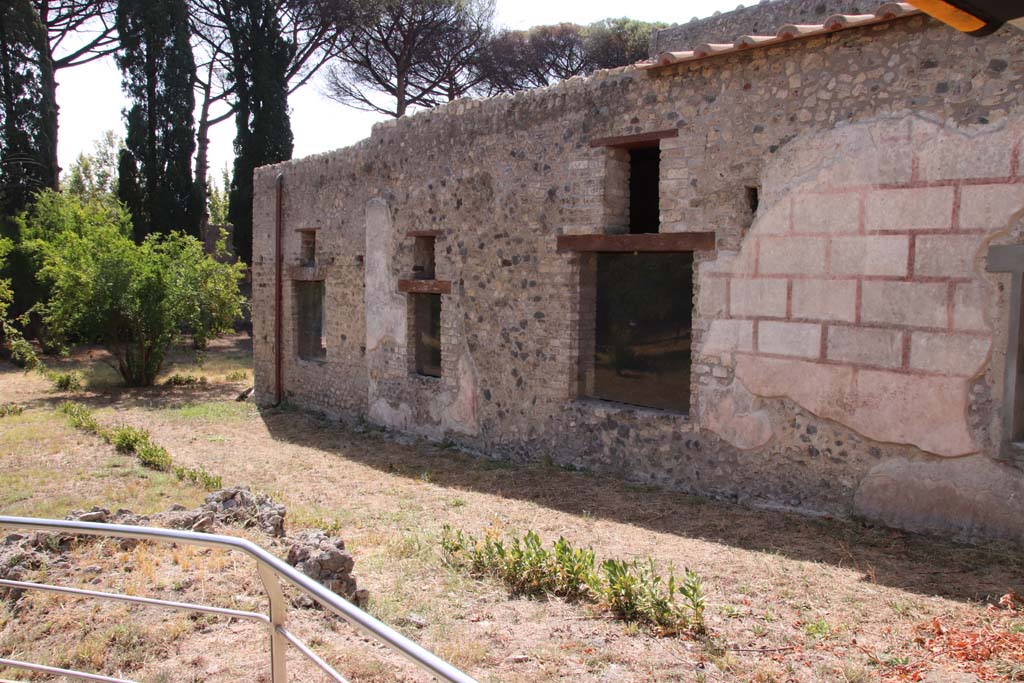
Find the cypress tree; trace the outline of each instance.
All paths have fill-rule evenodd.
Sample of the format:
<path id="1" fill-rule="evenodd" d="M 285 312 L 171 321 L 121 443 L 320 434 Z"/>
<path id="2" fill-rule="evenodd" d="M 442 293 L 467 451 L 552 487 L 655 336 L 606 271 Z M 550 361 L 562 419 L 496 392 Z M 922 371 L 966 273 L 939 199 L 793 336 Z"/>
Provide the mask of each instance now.
<path id="1" fill-rule="evenodd" d="M 55 171 L 48 162 L 45 140 L 46 133 L 42 113 L 39 106 L 43 86 L 40 62 L 45 33 L 33 6 L 28 0 L 13 0 L 0 5 L 0 221 L 5 224 L 4 232 L 9 232 L 13 225 L 6 219 L 23 210 L 37 191 L 55 183 Z"/>
<path id="2" fill-rule="evenodd" d="M 296 47 L 284 37 L 278 11 L 279 3 L 272 0 L 233 0 L 227 4 L 231 6 L 232 28 L 228 35 L 232 43 L 232 67 L 230 77 L 237 96 L 235 154 L 232 183 L 230 188 L 228 218 L 233 225 L 236 252 L 241 260 L 251 264 L 252 252 L 252 234 L 253 172 L 257 167 L 291 159 L 293 144 L 287 101 L 288 89 L 288 72 Z"/>
<path id="3" fill-rule="evenodd" d="M 191 166 L 195 143 L 193 115 L 195 66 L 190 43 L 187 0 L 119 0 L 117 8 L 117 27 L 122 41 L 117 60 L 123 75 L 122 87 L 133 101 L 131 108 L 124 113 L 127 125 L 126 147 L 119 160 L 119 195 L 131 211 L 136 238 L 140 240 L 150 233 L 182 230 L 197 236 L 202 207 L 198 205 L 193 187 Z"/>

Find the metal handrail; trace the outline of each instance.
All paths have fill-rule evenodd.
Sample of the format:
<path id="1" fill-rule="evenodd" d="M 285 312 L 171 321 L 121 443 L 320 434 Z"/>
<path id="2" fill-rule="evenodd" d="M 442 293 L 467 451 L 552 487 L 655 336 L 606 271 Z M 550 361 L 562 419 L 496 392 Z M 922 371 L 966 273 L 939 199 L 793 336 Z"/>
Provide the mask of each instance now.
<path id="1" fill-rule="evenodd" d="M 0 580 L 0 586 L 29 590 L 38 590 L 99 599 L 122 601 L 171 609 L 203 612 L 262 622 L 267 625 L 270 639 L 271 683 L 287 683 L 285 656 L 287 645 L 291 644 L 307 659 L 334 681 L 347 683 L 346 679 L 312 651 L 305 643 L 286 628 L 287 606 L 281 587 L 282 581 L 313 599 L 363 633 L 385 645 L 445 683 L 477 683 L 474 679 L 407 638 L 250 541 L 230 536 L 158 528 L 113 524 L 0 516 L 0 528 L 136 539 L 239 551 L 254 559 L 269 602 L 268 615 L 209 606 L 19 581 Z M 54 674 L 89 681 L 107 681 L 115 683 L 133 683 L 122 679 L 0 658 L 0 666 Z"/>

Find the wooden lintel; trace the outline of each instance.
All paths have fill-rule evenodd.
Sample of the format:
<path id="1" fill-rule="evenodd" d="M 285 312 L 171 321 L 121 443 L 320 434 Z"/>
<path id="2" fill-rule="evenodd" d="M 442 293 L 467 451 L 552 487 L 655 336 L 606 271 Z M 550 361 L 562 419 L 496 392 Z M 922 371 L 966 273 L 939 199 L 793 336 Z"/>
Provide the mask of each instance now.
<path id="1" fill-rule="evenodd" d="M 562 252 L 681 252 L 714 250 L 716 245 L 715 233 L 710 231 L 701 232 L 642 234 L 612 234 L 562 235 L 557 237 L 557 251 Z"/>
<path id="2" fill-rule="evenodd" d="M 451 281 L 435 280 L 398 279 L 398 291 L 406 293 L 447 294 L 451 293 Z"/>
<path id="3" fill-rule="evenodd" d="M 442 235 L 442 230 L 411 230 L 406 233 L 406 237 L 438 237 Z"/>
<path id="4" fill-rule="evenodd" d="M 676 128 L 638 134 L 621 136 L 598 138 L 591 140 L 589 144 L 592 148 L 603 147 L 615 147 L 628 149 L 641 147 L 654 146 L 650 144 L 668 138 L 677 138 L 680 131 Z"/>

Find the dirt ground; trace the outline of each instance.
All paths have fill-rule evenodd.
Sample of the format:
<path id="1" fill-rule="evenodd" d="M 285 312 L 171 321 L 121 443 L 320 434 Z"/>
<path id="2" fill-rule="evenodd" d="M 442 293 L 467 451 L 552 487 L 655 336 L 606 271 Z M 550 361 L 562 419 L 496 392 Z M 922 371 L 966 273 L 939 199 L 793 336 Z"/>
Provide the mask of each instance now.
<path id="1" fill-rule="evenodd" d="M 251 355 L 246 337 L 217 341 L 200 367 L 181 349 L 166 372 L 207 376 L 205 385 L 122 391 L 97 350 L 51 365 L 83 370 L 88 388 L 73 395 L 56 393 L 43 377 L 0 365 L 0 404 L 19 403 L 25 412 L 0 418 L 0 513 L 56 517 L 95 505 L 146 513 L 200 502 L 205 491 L 165 474 L 145 470 L 97 438 L 73 431 L 53 408 L 68 397 L 90 406 L 101 423 L 142 427 L 181 464 L 222 475 L 225 483 L 266 491 L 288 507 L 288 533 L 316 526 L 342 538 L 354 556 L 360 585 L 370 590 L 369 611 L 480 680 L 597 683 L 688 681 L 816 682 L 1024 680 L 1024 613 L 1000 597 L 1024 590 L 1024 555 L 1019 548 L 966 546 L 897 531 L 733 506 L 546 466 L 514 467 L 364 426 L 346 427 L 295 410 L 258 408 L 234 398 L 251 383 Z M 254 626 L 212 618 L 192 618 L 34 595 L 0 612 L 0 654 L 69 663 L 145 681 L 266 680 L 265 642 Z M 704 577 L 711 636 L 658 638 L 639 626 L 616 621 L 598 608 L 561 601 L 511 598 L 498 582 L 474 580 L 444 562 L 437 544 L 443 524 L 475 533 L 485 530 L 536 531 L 548 543 L 560 537 L 594 549 L 599 557 L 651 558 L 661 567 L 692 568 Z M 78 547 L 64 563 L 40 571 L 51 579 L 182 600 L 206 600 L 226 606 L 259 606 L 259 583 L 250 566 L 224 554 L 143 546 L 127 552 L 103 542 Z M 319 653 L 355 682 L 430 680 L 319 612 L 297 609 L 290 617 Z M 265 536 L 228 527 L 223 533 L 243 533 L 280 554 L 288 549 Z M 294 680 L 320 680 L 296 661 Z"/>

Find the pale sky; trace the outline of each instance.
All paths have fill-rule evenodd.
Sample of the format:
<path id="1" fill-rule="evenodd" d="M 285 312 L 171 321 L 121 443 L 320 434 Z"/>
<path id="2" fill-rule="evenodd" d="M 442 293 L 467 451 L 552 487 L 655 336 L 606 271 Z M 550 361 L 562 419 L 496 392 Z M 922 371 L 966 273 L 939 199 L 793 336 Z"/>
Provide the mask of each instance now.
<path id="1" fill-rule="evenodd" d="M 60 106 L 59 155 L 62 168 L 66 171 L 80 152 L 89 152 L 103 131 L 111 129 L 123 136 L 124 130 L 122 111 L 128 104 L 120 89 L 120 74 L 111 58 L 94 62 L 59 73 L 58 102 Z M 606 18 L 626 16 L 639 20 L 684 23 L 694 16 L 705 17 L 717 11 L 728 11 L 736 8 L 736 0 L 641 0 L 629 4 L 611 0 L 497 0 L 496 25 L 518 29 L 563 22 L 586 24 Z M 321 94 L 322 89 L 318 77 L 288 98 L 295 143 L 294 156 L 297 158 L 346 146 L 367 137 L 374 123 L 389 118 L 382 115 L 356 110 L 328 99 Z M 211 129 L 210 162 L 211 178 L 220 179 L 220 170 L 233 161 L 234 122 L 229 119 Z"/>

